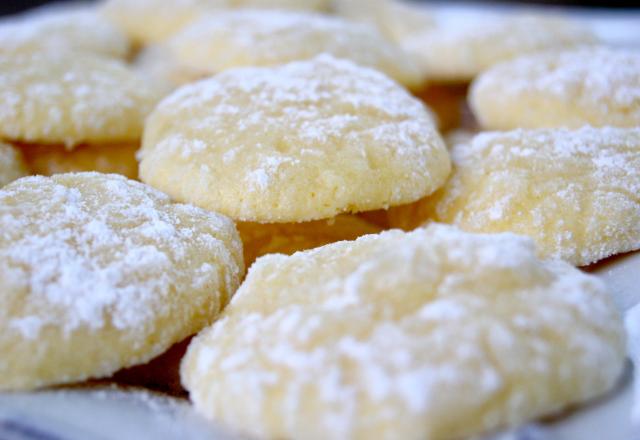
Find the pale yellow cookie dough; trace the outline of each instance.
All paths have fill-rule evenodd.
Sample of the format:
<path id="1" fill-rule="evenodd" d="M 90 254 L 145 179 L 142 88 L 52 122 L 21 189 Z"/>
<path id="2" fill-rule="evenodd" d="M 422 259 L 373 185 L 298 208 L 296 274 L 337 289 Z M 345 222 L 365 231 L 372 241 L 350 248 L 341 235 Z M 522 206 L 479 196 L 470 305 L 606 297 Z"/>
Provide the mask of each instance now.
<path id="1" fill-rule="evenodd" d="M 217 12 L 232 8 L 287 9 L 300 10 L 314 10 L 321 11 L 328 8 L 329 0 L 109 0 L 104 3 L 103 13 L 140 44 L 148 44 L 162 41 L 179 31 L 187 25 L 204 14 Z"/>
<path id="2" fill-rule="evenodd" d="M 560 16 L 546 15 L 546 16 L 517 13 L 500 13 L 473 11 L 465 12 L 458 11 L 436 16 L 436 24 L 423 32 L 416 32 L 402 39 L 400 45 L 411 55 L 431 80 L 449 82 L 467 82 L 483 71 L 497 63 L 530 53 L 543 50 L 584 45 L 596 41 L 590 29 L 585 25 Z"/>
<path id="3" fill-rule="evenodd" d="M 0 187 L 4 186 L 12 181 L 24 176 L 28 174 L 27 169 L 23 159 L 19 151 L 11 145 L 0 142 Z"/>
<path id="4" fill-rule="evenodd" d="M 128 141 L 138 141 L 142 133 L 144 119 L 161 97 L 161 89 L 151 81 L 136 74 L 122 62 L 92 55 L 69 52 L 55 52 L 24 55 L 0 55 L 0 137 L 26 143 L 51 144 L 64 144 L 70 147 L 83 143 L 112 143 Z"/>
<path id="5" fill-rule="evenodd" d="M 167 41 L 169 56 L 175 61 L 178 71 L 189 72 L 191 79 L 196 79 L 236 67 L 273 66 L 293 61 L 305 60 L 324 53 L 352 61 L 358 64 L 379 70 L 409 88 L 418 87 L 422 81 L 417 67 L 401 49 L 387 40 L 375 29 L 370 26 L 353 23 L 340 18 L 316 13 L 275 10 L 243 9 L 212 14 L 196 21 Z"/>
<path id="6" fill-rule="evenodd" d="M 292 254 L 298 251 L 310 249 L 338 241 L 353 240 L 363 235 L 381 232 L 381 228 L 370 222 L 355 215 L 340 215 L 331 219 L 299 223 L 280 223 L 266 224 L 238 222 L 237 227 L 243 242 L 244 258 L 247 268 L 260 256 L 273 253 Z"/>
<path id="7" fill-rule="evenodd" d="M 306 221 L 333 217 L 340 213 L 372 210 L 411 202 L 431 193 L 443 184 L 450 170 L 448 153 L 427 109 L 400 86 L 377 71 L 325 55 L 307 61 L 291 63 L 280 67 L 232 69 L 206 80 L 184 86 L 163 100 L 147 120 L 141 153 L 140 176 L 142 180 L 171 195 L 174 199 L 219 212 L 238 220 L 265 223 Z"/>
<path id="8" fill-rule="evenodd" d="M 432 196 L 410 205 L 391 209 L 390 222 L 393 227 L 412 228 L 428 220 L 454 224 L 468 231 L 483 232 L 498 232 L 509 231 L 529 236 L 536 240 L 541 256 L 561 258 L 581 267 L 607 257 L 640 248 L 640 129 L 598 128 L 585 127 L 577 130 L 518 130 L 507 132 L 487 132 L 465 139 L 452 147 L 454 170 L 448 183 Z"/>
<path id="9" fill-rule="evenodd" d="M 194 339 L 181 366 L 181 378 L 197 411 L 221 425 L 257 438 L 354 439 L 460 439 L 522 424 L 593 399 L 613 388 L 623 369 L 626 354 L 622 321 L 602 282 L 560 261 L 537 260 L 531 240 L 510 234 L 476 235 L 439 225 L 407 233 L 394 230 L 287 256 L 273 255 L 258 259 L 221 319 Z"/>
<path id="10" fill-rule="evenodd" d="M 228 218 L 187 205 L 175 204 L 165 195 L 145 185 L 119 176 L 94 173 L 77 173 L 43 177 L 25 177 L 0 189 L 0 381 L 0 390 L 22 390 L 107 376 L 124 367 L 146 362 L 210 323 L 235 291 L 243 274 L 242 247 L 233 223 Z"/>
<path id="11" fill-rule="evenodd" d="M 51 52 L 64 51 L 85 52 L 120 58 L 126 57 L 130 49 L 130 45 L 127 37 L 104 17 L 95 10 L 85 8 L 69 10 L 65 9 L 34 13 L 7 19 L 0 21 L 0 54 L 14 53 Z"/>
<path id="12" fill-rule="evenodd" d="M 555 51 L 525 56 L 495 66 L 477 78 L 471 89 L 470 102 L 477 119 L 484 128 L 501 130 L 519 128 L 569 127 L 578 128 L 584 125 L 603 126 L 640 127 L 640 51 L 629 49 L 616 49 L 601 47 L 593 47 L 569 51 Z"/>

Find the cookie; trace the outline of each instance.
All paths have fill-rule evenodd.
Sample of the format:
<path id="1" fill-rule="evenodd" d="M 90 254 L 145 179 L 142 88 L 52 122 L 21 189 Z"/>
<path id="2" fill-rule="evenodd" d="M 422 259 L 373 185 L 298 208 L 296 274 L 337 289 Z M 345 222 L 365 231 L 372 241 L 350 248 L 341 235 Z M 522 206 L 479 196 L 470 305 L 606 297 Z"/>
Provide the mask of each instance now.
<path id="1" fill-rule="evenodd" d="M 521 128 L 546 128 L 559 127 L 578 128 L 585 125 L 598 126 L 640 127 L 640 51 L 628 49 L 617 49 L 601 47 L 593 47 L 567 51 L 554 51 L 526 56 L 497 65 L 480 75 L 474 82 L 470 95 L 470 102 L 477 119 L 484 128 L 502 130 Z"/>
<path id="2" fill-rule="evenodd" d="M 452 176 L 445 186 L 432 196 L 414 204 L 390 210 L 390 224 L 395 227 L 412 228 L 428 220 L 455 224 L 465 230 L 477 232 L 513 232 L 533 237 L 543 257 L 561 258 L 581 267 L 612 255 L 640 248 L 640 171 L 640 129 L 602 128 L 585 127 L 577 130 L 558 129 L 518 130 L 507 132 L 486 132 L 454 145 L 451 152 L 454 164 Z"/>
<path id="3" fill-rule="evenodd" d="M 411 35 L 431 28 L 435 23 L 435 18 L 433 12 L 423 5 L 417 5 L 413 2 L 394 0 L 333 0 L 333 9 L 336 14 L 354 22 L 365 23 L 376 27 L 388 38 L 395 42 L 400 42 Z"/>
<path id="4" fill-rule="evenodd" d="M 338 58 L 347 59 L 361 65 L 377 69 L 409 88 L 418 87 L 422 81 L 419 71 L 408 56 L 394 44 L 388 41 L 378 32 L 369 26 L 357 24 L 335 17 L 316 13 L 273 10 L 244 9 L 213 14 L 196 21 L 167 41 L 170 56 L 176 64 L 177 71 L 190 72 L 191 81 L 236 67 L 274 66 L 294 61 L 305 60 L 324 53 Z"/>
<path id="5" fill-rule="evenodd" d="M 122 368 L 146 362 L 210 323 L 237 288 L 243 272 L 241 244 L 233 223 L 228 218 L 187 205 L 175 204 L 165 195 L 145 185 L 119 176 L 94 173 L 77 173 L 43 177 L 25 177 L 0 189 L 0 322 L 0 390 L 21 390 L 108 376 Z"/>
<path id="6" fill-rule="evenodd" d="M 205 13 L 210 13 L 232 8 L 256 8 L 310 10 L 325 10 L 328 6 L 329 0 L 107 0 L 103 7 L 103 14 L 125 31 L 129 36 L 142 45 L 162 41 L 179 31 Z"/>
<path id="7" fill-rule="evenodd" d="M 272 253 L 291 254 L 300 251 L 310 249 L 338 241 L 353 240 L 363 235 L 377 233 L 382 230 L 374 224 L 354 215 L 341 215 L 332 219 L 298 223 L 282 223 L 266 224 L 239 222 L 237 226 L 243 245 L 245 264 L 249 267 L 258 257 Z"/>
<path id="8" fill-rule="evenodd" d="M 194 338 L 181 365 L 181 378 L 197 411 L 215 422 L 256 438 L 458 439 L 510 427 L 586 402 L 613 388 L 625 364 L 624 332 L 621 319 L 602 282 L 562 262 L 538 260 L 531 240 L 510 234 L 476 235 L 439 225 L 407 233 L 397 230 L 364 237 L 354 242 L 341 242 L 291 256 L 273 255 L 258 259 L 221 319 Z"/>
<path id="9" fill-rule="evenodd" d="M 0 109 L 0 137 L 25 143 L 46 144 L 63 144 L 70 148 L 83 143 L 96 144 L 104 143 L 139 142 L 145 117 L 161 97 L 161 90 L 150 81 L 137 75 L 122 62 L 92 55 L 68 52 L 57 52 L 22 55 L 0 55 L 0 100 L 3 104 Z"/>
<path id="10" fill-rule="evenodd" d="M 63 51 L 84 52 L 119 58 L 123 58 L 128 55 L 130 48 L 129 40 L 122 32 L 94 9 L 84 8 L 65 9 L 26 14 L 18 17 L 0 21 L 0 55 L 28 53 L 49 53 Z"/>
<path id="11" fill-rule="evenodd" d="M 143 181 L 169 194 L 175 199 L 225 214 L 236 220 L 264 223 L 307 221 L 333 217 L 337 214 L 373 210 L 411 202 L 431 193 L 443 184 L 451 169 L 448 154 L 427 109 L 395 82 L 378 72 L 324 54 L 309 61 L 297 62 L 277 67 L 230 69 L 212 78 L 184 86 L 163 100 L 147 119 L 141 152 L 140 176 Z"/>
<path id="12" fill-rule="evenodd" d="M 477 12 L 457 12 L 451 15 L 442 13 L 436 17 L 436 24 L 422 32 L 416 32 L 403 39 L 400 44 L 415 60 L 431 81 L 446 82 L 467 82 L 483 71 L 497 63 L 529 53 L 549 49 L 577 46 L 595 42 L 595 37 L 587 26 L 570 20 L 560 16 Z"/>
<path id="13" fill-rule="evenodd" d="M 138 163 L 136 159 L 136 153 L 140 147 L 136 142 L 129 144 L 99 145 L 80 145 L 71 150 L 62 145 L 39 145 L 21 144 L 17 146 L 22 153 L 28 168 L 32 174 L 48 176 L 62 173 L 86 171 L 94 171 L 119 174 L 134 179 L 138 177 Z"/>
<path id="14" fill-rule="evenodd" d="M 27 175 L 27 168 L 20 152 L 11 145 L 0 142 L 0 188 L 10 182 L 26 175 Z"/>

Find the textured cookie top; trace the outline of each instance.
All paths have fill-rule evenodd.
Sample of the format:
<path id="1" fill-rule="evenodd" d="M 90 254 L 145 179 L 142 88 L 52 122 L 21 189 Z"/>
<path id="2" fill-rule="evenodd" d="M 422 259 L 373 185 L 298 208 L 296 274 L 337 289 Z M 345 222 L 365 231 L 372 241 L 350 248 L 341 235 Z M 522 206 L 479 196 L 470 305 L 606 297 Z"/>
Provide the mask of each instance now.
<path id="1" fill-rule="evenodd" d="M 446 185 L 433 196 L 419 202 L 417 206 L 400 208 L 391 214 L 394 226 L 408 226 L 428 219 L 455 224 L 466 230 L 482 232 L 512 231 L 533 237 L 537 243 L 541 254 L 548 257 L 562 258 L 577 265 L 586 265 L 611 255 L 640 248 L 640 129 L 595 128 L 585 127 L 578 130 L 523 130 L 483 133 L 453 146 L 454 173 Z"/>
<path id="2" fill-rule="evenodd" d="M 27 174 L 26 166 L 18 150 L 8 144 L 0 142 L 0 187 L 5 185 L 14 180 L 24 176 Z"/>
<path id="3" fill-rule="evenodd" d="M 587 124 L 594 126 L 618 126 L 629 127 L 640 126 L 640 51 L 599 47 L 594 47 L 575 50 L 543 53 L 526 56 L 496 66 L 481 75 L 474 83 L 470 99 L 474 112 L 482 125 L 494 129 L 560 127 L 564 126 L 578 128 Z"/>
<path id="4" fill-rule="evenodd" d="M 161 96 L 159 88 L 136 74 L 119 61 L 102 58 L 87 54 L 62 52 L 58 53 L 37 53 L 25 55 L 0 55 L 0 137 L 25 142 L 46 144 L 63 143 L 70 147 L 82 143 L 96 143 L 138 140 L 141 136 L 144 119 Z"/>
<path id="5" fill-rule="evenodd" d="M 65 50 L 93 53 L 123 58 L 129 53 L 129 41 L 124 34 L 94 10 L 85 9 L 73 10 L 52 11 L 26 15 L 17 19 L 7 19 L 0 21 L 0 54 L 15 53 L 48 52 L 54 52 Z"/>
<path id="6" fill-rule="evenodd" d="M 232 222 L 225 217 L 187 205 L 173 204 L 167 196 L 145 185 L 119 176 L 94 173 L 78 173 L 19 179 L 0 190 L 0 326 L 0 347 L 5 355 L 0 363 L 0 388 L 27 387 L 104 375 L 137 362 L 148 360 L 209 323 L 236 289 L 243 271 L 241 243 Z M 92 355 L 94 344 L 103 345 L 102 350 Z"/>
<path id="7" fill-rule="evenodd" d="M 142 180 L 166 192 L 176 199 L 226 214 L 237 220 L 264 222 L 302 221 L 332 217 L 341 212 L 357 212 L 410 202 L 430 193 L 443 184 L 450 170 L 448 154 L 427 109 L 394 82 L 376 71 L 328 56 L 320 56 L 312 60 L 271 68 L 249 68 L 228 70 L 210 79 L 184 86 L 162 101 L 150 116 L 145 128 L 140 173 Z"/>
<path id="8" fill-rule="evenodd" d="M 531 240 L 513 235 L 474 235 L 439 225 L 407 233 L 390 231 L 291 255 L 270 255 L 257 260 L 222 318 L 193 341 L 182 366 L 182 378 L 198 411 L 212 419 L 256 436 L 275 438 L 462 438 L 521 423 L 595 397 L 613 386 L 624 365 L 624 337 L 620 317 L 600 281 L 558 261 L 538 261 Z"/>
<path id="9" fill-rule="evenodd" d="M 196 21 L 168 41 L 169 49 L 179 68 L 192 70 L 194 76 L 205 76 L 235 67 L 260 66 L 272 66 L 293 61 L 310 59 L 317 55 L 325 53 L 382 71 L 406 86 L 417 86 L 420 82 L 419 72 L 408 56 L 396 46 L 389 42 L 370 26 L 357 24 L 327 15 L 277 10 L 270 11 L 245 9 L 214 14 Z"/>
<path id="10" fill-rule="evenodd" d="M 561 17 L 518 14 L 503 14 L 480 12 L 463 12 L 458 11 L 454 14 L 441 14 L 437 16 L 436 24 L 423 32 L 415 33 L 402 40 L 401 45 L 407 52 L 414 56 L 430 79 L 444 81 L 468 81 L 484 70 L 499 62 L 514 58 L 518 56 L 542 50 L 582 45 L 595 41 L 591 31 L 583 25 Z"/>
<path id="11" fill-rule="evenodd" d="M 232 8 L 288 9 L 301 10 L 324 10 L 328 8 L 330 0 L 109 0 L 104 3 L 103 11 L 106 16 L 123 29 L 136 40 L 143 43 L 159 42 L 171 36 L 204 14 Z"/>

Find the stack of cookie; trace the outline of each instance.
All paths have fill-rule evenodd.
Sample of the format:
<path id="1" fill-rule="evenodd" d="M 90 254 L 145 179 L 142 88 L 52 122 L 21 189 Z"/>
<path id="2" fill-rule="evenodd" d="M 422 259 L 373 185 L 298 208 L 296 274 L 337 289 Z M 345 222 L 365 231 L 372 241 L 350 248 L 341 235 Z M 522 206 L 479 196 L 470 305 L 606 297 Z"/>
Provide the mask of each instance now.
<path id="1" fill-rule="evenodd" d="M 506 13 L 451 15 L 396 1 L 178 0 L 109 0 L 98 6 L 38 12 L 0 24 L 0 35 L 12 36 L 0 51 L 0 181 L 0 251 L 0 390 L 26 390 L 103 378 L 152 374 L 139 383 L 170 387 L 172 362 L 181 361 L 180 378 L 196 410 L 229 430 L 261 438 L 467 438 L 515 426 L 588 402 L 613 389 L 621 375 L 626 357 L 624 328 L 605 284 L 576 268 L 640 247 L 640 52 L 601 46 L 586 26 L 562 17 Z M 469 108 L 460 110 L 469 90 Z"/>

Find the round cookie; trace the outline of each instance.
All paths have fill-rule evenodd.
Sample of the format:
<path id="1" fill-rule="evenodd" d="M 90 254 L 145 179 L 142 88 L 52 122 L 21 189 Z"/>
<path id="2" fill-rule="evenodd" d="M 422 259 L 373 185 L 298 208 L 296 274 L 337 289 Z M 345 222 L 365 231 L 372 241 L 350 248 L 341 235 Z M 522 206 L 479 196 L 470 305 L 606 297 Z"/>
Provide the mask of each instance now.
<path id="1" fill-rule="evenodd" d="M 11 145 L 0 142 L 0 187 L 2 187 L 10 182 L 28 174 L 24 161 L 19 151 Z"/>
<path id="2" fill-rule="evenodd" d="M 445 82 L 467 82 L 483 71 L 495 64 L 525 54 L 548 49 L 577 46 L 595 42 L 595 38 L 588 27 L 560 16 L 542 16 L 538 15 L 456 11 L 450 15 L 443 13 L 437 14 L 435 25 L 423 32 L 416 32 L 403 39 L 400 44 L 415 60 L 422 68 L 430 80 Z"/>
<path id="3" fill-rule="evenodd" d="M 49 144 L 64 144 L 69 147 L 84 143 L 114 143 L 131 141 L 137 142 L 141 136 L 144 119 L 161 97 L 161 90 L 153 82 L 139 76 L 121 62 L 92 55 L 68 52 L 0 56 L 0 100 L 3 104 L 0 108 L 0 137 L 26 143 Z"/>
<path id="4" fill-rule="evenodd" d="M 196 21 L 168 40 L 167 46 L 178 71 L 189 72 L 192 80 L 214 74 L 234 67 L 273 66 L 295 61 L 309 59 L 324 53 L 336 57 L 350 60 L 358 64 L 379 70 L 407 87 L 414 88 L 423 82 L 417 68 L 403 51 L 370 26 L 352 23 L 340 18 L 316 13 L 273 10 L 244 9 L 213 14 Z"/>
<path id="5" fill-rule="evenodd" d="M 71 150 L 62 145 L 39 145 L 21 144 L 17 146 L 21 151 L 28 168 L 32 174 L 48 176 L 61 173 L 87 171 L 94 171 L 119 174 L 134 179 L 138 177 L 138 163 L 136 159 L 136 154 L 140 145 L 134 142 L 129 144 L 99 145 L 80 145 Z"/>
<path id="6" fill-rule="evenodd" d="M 325 10 L 328 6 L 329 0 L 108 0 L 103 7 L 103 13 L 136 41 L 142 44 L 156 43 L 164 40 L 179 31 L 187 25 L 204 14 L 231 8 L 257 8 L 307 10 Z"/>
<path id="7" fill-rule="evenodd" d="M 129 41 L 125 35 L 95 10 L 83 8 L 70 10 L 66 9 L 27 14 L 11 19 L 0 20 L 0 54 L 57 52 L 62 51 L 85 52 L 120 58 L 126 57 L 130 49 Z"/>
<path id="8" fill-rule="evenodd" d="M 332 219 L 298 223 L 278 223 L 266 224 L 238 222 L 237 227 L 243 243 L 244 259 L 247 268 L 260 256 L 273 253 L 292 254 L 298 251 L 310 249 L 338 241 L 353 240 L 363 235 L 377 233 L 382 230 L 376 225 L 364 219 L 354 215 L 340 215 Z"/>
<path id="9" fill-rule="evenodd" d="M 423 5 L 417 5 L 413 2 L 393 0 L 333 0 L 333 8 L 335 13 L 351 21 L 370 24 L 377 28 L 387 37 L 393 41 L 400 42 L 410 35 L 430 29 L 435 23 L 433 12 Z"/>
<path id="10" fill-rule="evenodd" d="M 501 130 L 519 128 L 567 127 L 578 128 L 585 125 L 600 126 L 640 127 L 640 54 L 639 50 L 592 47 L 566 51 L 554 51 L 526 56 L 497 65 L 480 75 L 473 84 L 470 95 L 470 103 L 479 122 L 485 128 Z"/>
<path id="11" fill-rule="evenodd" d="M 428 220 L 455 224 L 465 230 L 477 232 L 514 232 L 532 237 L 536 241 L 541 256 L 564 259 L 578 266 L 587 265 L 609 256 L 640 248 L 640 202 L 637 196 L 640 192 L 640 129 L 600 128 L 585 127 L 577 130 L 517 130 L 509 132 L 486 132 L 454 145 L 451 152 L 455 168 L 448 183 L 433 195 L 416 203 L 390 210 L 390 224 L 395 227 L 412 228 Z"/>
<path id="12" fill-rule="evenodd" d="M 341 213 L 372 210 L 411 202 L 431 193 L 443 184 L 451 169 L 448 154 L 427 109 L 397 84 L 380 73 L 324 54 L 311 60 L 270 68 L 231 69 L 212 78 L 184 86 L 163 100 L 148 118 L 143 139 L 140 168 L 141 179 L 169 194 L 175 199 L 225 214 L 237 220 L 263 223 L 296 222 L 329 218 Z"/>
<path id="13" fill-rule="evenodd" d="M 623 369 L 625 357 L 623 324 L 602 282 L 560 261 L 537 260 L 531 240 L 510 234 L 476 235 L 439 225 L 407 233 L 395 230 L 288 256 L 272 255 L 258 259 L 220 320 L 194 338 L 181 367 L 181 376 L 197 411 L 216 422 L 257 438 L 458 439 L 511 427 L 592 399 L 612 389 Z"/>
<path id="14" fill-rule="evenodd" d="M 43 177 L 29 177 L 17 180 L 0 190 L 0 350 L 0 390 L 28 389 L 107 376 L 122 368 L 145 362 L 209 324 L 234 292 L 243 273 L 242 248 L 233 223 L 225 217 L 190 206 L 172 203 L 169 197 L 145 185 L 120 176 L 95 173 L 77 173 Z"/>

